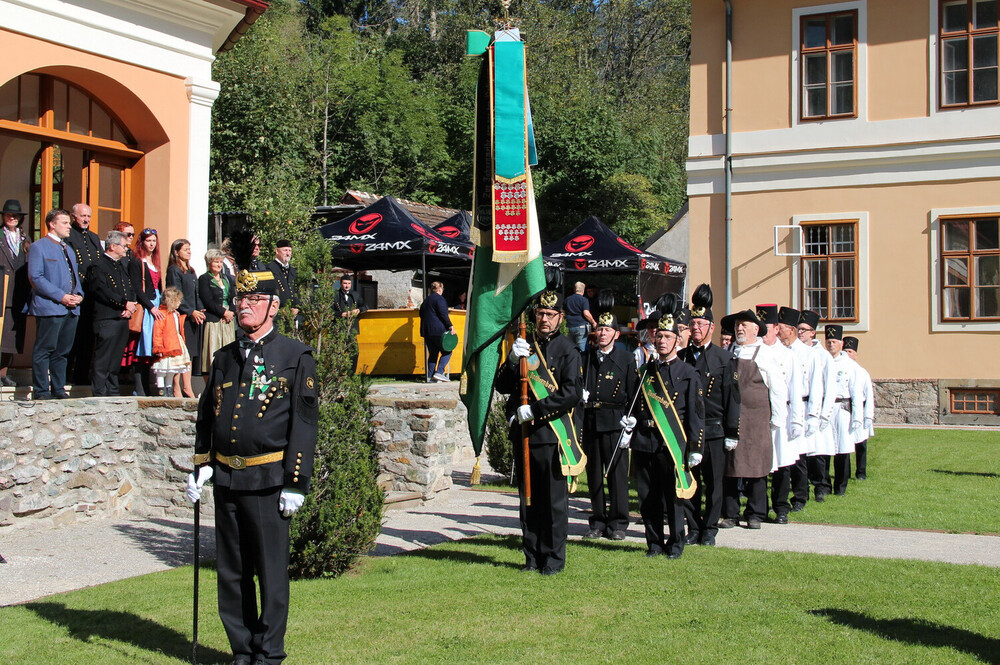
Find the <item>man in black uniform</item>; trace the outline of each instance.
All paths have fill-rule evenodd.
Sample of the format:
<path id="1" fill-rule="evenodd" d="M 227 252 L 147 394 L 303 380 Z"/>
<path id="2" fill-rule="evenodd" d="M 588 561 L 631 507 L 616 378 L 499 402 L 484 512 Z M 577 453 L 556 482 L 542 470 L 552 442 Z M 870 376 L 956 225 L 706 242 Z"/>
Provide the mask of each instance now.
<path id="1" fill-rule="evenodd" d="M 317 433 L 318 405 L 315 364 L 310 347 L 280 335 L 272 326 L 279 307 L 275 281 L 270 271 L 251 272 L 245 268 L 238 271 L 236 305 L 239 324 L 245 335 L 216 352 L 199 406 L 194 461 L 196 469 L 188 478 L 186 492 L 192 503 L 200 498 L 203 483 L 214 475 L 215 518 L 216 522 L 219 612 L 234 654 L 233 665 L 278 665 L 285 657 L 284 643 L 289 601 L 289 519 L 302 505 L 310 484 Z M 260 584 L 261 610 L 257 611 L 255 574 Z M 237 265 L 252 265 L 249 261 L 237 256 Z"/>
<path id="2" fill-rule="evenodd" d="M 655 314 L 647 321 L 653 330 L 653 339 L 658 358 L 649 361 L 639 373 L 642 391 L 647 383 L 655 392 L 654 396 L 642 395 L 636 409 L 637 416 L 625 422 L 627 434 L 634 426 L 634 436 L 631 440 L 637 474 L 639 500 L 649 556 L 665 554 L 672 559 L 681 557 L 684 546 L 684 516 L 680 501 L 693 495 L 692 478 L 688 469 L 701 463 L 704 438 L 704 403 L 701 383 L 695 370 L 677 358 L 679 339 L 675 314 Z M 664 539 L 664 504 L 665 500 L 670 538 Z"/>
<path id="3" fill-rule="evenodd" d="M 531 505 L 526 505 L 523 472 L 519 474 L 520 497 L 520 517 L 525 565 L 521 571 L 539 571 L 544 575 L 558 574 L 565 566 L 565 549 L 568 532 L 568 484 L 560 458 L 560 437 L 555 430 L 571 431 L 566 434 L 575 438 L 574 407 L 578 407 L 582 394 L 580 375 L 580 355 L 573 343 L 559 332 L 563 305 L 561 293 L 546 290 L 541 293 L 534 306 L 535 332 L 528 339 L 516 338 L 507 360 L 498 371 L 496 390 L 509 396 L 506 412 L 511 423 L 510 434 L 518 468 L 523 460 L 523 442 L 522 425 L 526 425 L 529 447 Z M 529 392 L 529 403 L 521 406 L 519 362 L 526 357 L 530 368 L 536 366 L 547 396 L 540 398 L 534 387 Z"/>
<path id="4" fill-rule="evenodd" d="M 104 252 L 100 238 L 90 227 L 92 212 L 88 205 L 78 202 L 69 210 L 72 224 L 69 237 L 65 241 L 75 254 L 79 279 L 87 296 L 80 305 L 80 316 L 75 337 L 73 351 L 69 354 L 68 378 L 73 385 L 85 385 L 91 380 L 90 373 L 91 363 L 96 348 L 99 355 L 101 347 L 95 344 L 93 333 L 95 320 L 93 299 L 89 297 L 92 289 L 87 282 L 88 271 L 91 265 L 98 262 Z"/>
<path id="5" fill-rule="evenodd" d="M 739 437 L 740 396 L 736 360 L 732 353 L 713 344 L 712 337 L 715 327 L 711 306 L 713 298 L 710 286 L 702 283 L 693 293 L 691 311 L 691 340 L 689 345 L 679 352 L 679 357 L 697 371 L 704 391 L 705 413 L 705 439 L 704 458 L 701 464 L 694 468 L 693 473 L 698 484 L 694 496 L 683 504 L 688 531 L 685 543 L 692 544 L 715 545 L 723 499 L 723 482 L 726 463 L 725 446 L 734 447 Z"/>
<path id="6" fill-rule="evenodd" d="M 296 295 L 297 269 L 289 263 L 292 253 L 291 241 L 285 239 L 279 239 L 275 247 L 275 260 L 265 266 L 275 277 L 280 306 L 284 307 L 287 302 L 291 304 L 292 325 L 299 312 Z"/>
<path id="7" fill-rule="evenodd" d="M 365 301 L 358 292 L 352 290 L 352 276 L 345 272 L 341 277 L 341 287 L 334 297 L 333 308 L 336 315 L 350 320 L 350 334 L 356 338 L 359 332 L 358 316 L 368 310 Z M 352 362 L 352 366 L 356 372 L 359 353 L 356 347 Z"/>
<path id="8" fill-rule="evenodd" d="M 592 511 L 589 521 L 590 529 L 584 537 L 591 539 L 603 536 L 613 540 L 625 540 L 629 516 L 628 495 L 628 454 L 626 450 L 616 452 L 622 432 L 621 421 L 636 390 L 637 377 L 634 359 L 629 352 L 615 344 L 619 336 L 619 324 L 611 311 L 597 314 L 595 327 L 597 347 L 588 349 L 583 356 L 584 398 L 583 449 L 587 456 L 587 475 Z M 605 475 L 607 475 L 607 492 L 605 492 Z"/>
<path id="9" fill-rule="evenodd" d="M 91 384 L 93 396 L 119 397 L 119 385 L 118 376 L 129 333 L 128 322 L 138 305 L 132 282 L 121 260 L 125 255 L 128 248 L 128 239 L 119 231 L 113 230 L 108 232 L 106 239 L 106 251 L 95 261 L 90 264 L 86 277 L 88 299 L 92 301 L 93 322 L 88 337 L 97 343 Z"/>

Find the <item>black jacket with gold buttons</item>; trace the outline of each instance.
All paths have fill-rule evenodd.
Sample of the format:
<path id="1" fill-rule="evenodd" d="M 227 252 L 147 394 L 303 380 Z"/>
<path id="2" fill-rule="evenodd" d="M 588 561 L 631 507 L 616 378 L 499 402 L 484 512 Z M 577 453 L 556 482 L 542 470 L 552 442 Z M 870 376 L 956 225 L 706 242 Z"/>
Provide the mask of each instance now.
<path id="1" fill-rule="evenodd" d="M 621 431 L 620 420 L 627 411 L 636 392 L 638 379 L 633 355 L 621 347 L 614 346 L 609 354 L 600 363 L 597 349 L 589 349 L 583 356 L 583 371 L 585 387 L 589 394 L 585 409 L 584 428 L 598 432 Z"/>
<path id="2" fill-rule="evenodd" d="M 678 357 L 697 371 L 704 389 L 706 439 L 718 439 L 724 437 L 738 439 L 741 397 L 739 389 L 737 360 L 732 353 L 711 343 L 700 349 L 695 359 L 694 346 L 690 345 L 679 352 Z"/>
<path id="3" fill-rule="evenodd" d="M 230 344 L 216 352 L 199 406 L 195 451 L 197 463 L 206 461 L 201 455 L 209 454 L 214 468 L 214 483 L 240 491 L 264 490 L 279 487 L 307 492 L 311 478 L 318 427 L 318 399 L 315 366 L 311 348 L 274 331 L 265 336 L 249 353 L 245 361 L 238 341 Z M 283 458 L 256 464 L 264 454 L 279 457 Z M 240 457 L 228 464 L 218 459 L 219 455 L 229 458 Z"/>

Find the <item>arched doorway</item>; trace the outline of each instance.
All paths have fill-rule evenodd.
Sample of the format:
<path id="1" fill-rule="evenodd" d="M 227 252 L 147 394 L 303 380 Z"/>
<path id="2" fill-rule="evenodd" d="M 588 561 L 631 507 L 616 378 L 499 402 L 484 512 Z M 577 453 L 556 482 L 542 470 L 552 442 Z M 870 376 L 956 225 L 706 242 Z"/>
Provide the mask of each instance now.
<path id="1" fill-rule="evenodd" d="M 69 81 L 49 74 L 27 73 L 0 85 L 0 196 L 24 201 L 29 212 L 27 233 L 35 239 L 45 234 L 43 219 L 46 212 L 53 207 L 68 207 L 78 202 L 88 203 L 93 211 L 92 229 L 102 236 L 119 221 L 131 220 L 130 209 L 136 199 L 132 186 L 132 169 L 143 155 L 125 126 L 106 105 Z"/>

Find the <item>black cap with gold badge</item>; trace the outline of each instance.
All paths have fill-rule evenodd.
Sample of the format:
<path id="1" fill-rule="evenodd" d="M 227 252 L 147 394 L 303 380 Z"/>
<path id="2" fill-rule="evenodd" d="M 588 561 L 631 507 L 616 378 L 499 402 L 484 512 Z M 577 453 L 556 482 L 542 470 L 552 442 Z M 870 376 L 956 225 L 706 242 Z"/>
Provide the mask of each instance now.
<path id="1" fill-rule="evenodd" d="M 273 274 L 268 270 L 253 270 L 254 258 L 255 235 L 250 230 L 242 229 L 233 232 L 230 237 L 232 255 L 237 271 L 236 278 L 237 296 L 256 294 L 271 295 L 278 295 L 278 286 Z"/>

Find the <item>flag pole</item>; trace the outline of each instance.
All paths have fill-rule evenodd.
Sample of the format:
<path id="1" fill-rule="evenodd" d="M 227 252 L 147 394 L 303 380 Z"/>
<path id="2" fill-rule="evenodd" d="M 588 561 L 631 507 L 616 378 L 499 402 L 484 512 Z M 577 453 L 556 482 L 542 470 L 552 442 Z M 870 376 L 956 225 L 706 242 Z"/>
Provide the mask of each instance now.
<path id="1" fill-rule="evenodd" d="M 198 636 L 199 586 L 200 550 L 200 500 L 195 502 L 194 507 L 194 522 L 193 526 L 194 548 L 193 563 L 194 561 L 193 582 L 193 637 L 191 657 L 191 661 L 193 665 L 197 665 Z"/>
<path id="2" fill-rule="evenodd" d="M 525 506 L 531 506 L 531 488 L 529 458 L 529 446 L 528 423 L 521 423 L 522 445 L 523 452 L 522 463 L 522 475 L 524 480 L 525 494 Z M 528 392 L 528 366 L 526 357 L 522 357 L 519 364 L 521 391 L 521 406 L 527 405 L 529 401 Z M 526 323 L 524 311 L 519 316 L 519 337 L 526 340 Z"/>

